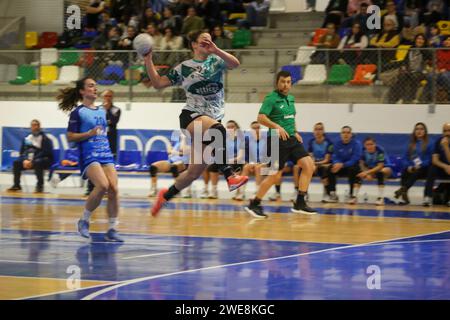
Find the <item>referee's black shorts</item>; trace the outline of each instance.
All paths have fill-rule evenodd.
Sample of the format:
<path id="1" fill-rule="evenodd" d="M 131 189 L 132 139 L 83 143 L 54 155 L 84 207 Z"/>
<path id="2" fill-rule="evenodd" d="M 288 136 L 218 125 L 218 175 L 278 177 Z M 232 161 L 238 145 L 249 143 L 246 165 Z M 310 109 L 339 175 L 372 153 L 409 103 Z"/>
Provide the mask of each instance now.
<path id="1" fill-rule="evenodd" d="M 278 160 L 278 170 L 282 170 L 288 160 L 292 161 L 296 165 L 297 161 L 305 157 L 309 156 L 309 153 L 305 149 L 302 143 L 299 142 L 295 136 L 291 136 L 288 140 L 284 141 L 284 140 L 279 139 L 279 153 L 278 151 L 279 158 L 275 160 L 272 156 L 271 151 L 271 139 L 269 136 L 268 139 L 267 146 L 268 154 L 270 158 L 270 165 L 271 165 Z"/>

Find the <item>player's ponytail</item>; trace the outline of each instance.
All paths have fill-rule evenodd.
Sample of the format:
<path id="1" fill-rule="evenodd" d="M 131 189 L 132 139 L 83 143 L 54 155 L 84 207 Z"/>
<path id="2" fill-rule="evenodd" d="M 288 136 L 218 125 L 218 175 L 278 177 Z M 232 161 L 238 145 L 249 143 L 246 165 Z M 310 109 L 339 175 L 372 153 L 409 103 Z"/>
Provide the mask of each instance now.
<path id="1" fill-rule="evenodd" d="M 76 81 L 76 88 L 70 87 L 65 88 L 59 90 L 59 93 L 56 98 L 58 101 L 59 109 L 65 112 L 69 112 L 73 110 L 77 105 L 80 100 L 82 100 L 82 96 L 80 92 L 84 87 L 85 81 L 90 78 L 86 78 Z"/>

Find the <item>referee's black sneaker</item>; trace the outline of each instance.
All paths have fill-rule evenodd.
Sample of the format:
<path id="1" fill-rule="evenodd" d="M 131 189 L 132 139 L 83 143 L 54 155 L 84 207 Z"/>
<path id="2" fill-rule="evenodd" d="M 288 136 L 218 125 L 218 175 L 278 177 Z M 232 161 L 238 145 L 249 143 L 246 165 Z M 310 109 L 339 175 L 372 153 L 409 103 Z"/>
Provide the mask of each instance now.
<path id="1" fill-rule="evenodd" d="M 294 213 L 308 214 L 309 215 L 317 214 L 317 211 L 311 208 L 303 201 L 297 201 L 293 203 L 295 204 L 294 205 L 292 209 L 291 207 L 291 211 Z"/>
<path id="2" fill-rule="evenodd" d="M 265 214 L 264 214 L 262 206 L 258 204 L 257 204 L 253 202 L 255 201 L 251 200 L 249 205 L 248 206 L 244 206 L 244 210 L 251 215 L 256 218 L 266 218 L 269 217 Z"/>

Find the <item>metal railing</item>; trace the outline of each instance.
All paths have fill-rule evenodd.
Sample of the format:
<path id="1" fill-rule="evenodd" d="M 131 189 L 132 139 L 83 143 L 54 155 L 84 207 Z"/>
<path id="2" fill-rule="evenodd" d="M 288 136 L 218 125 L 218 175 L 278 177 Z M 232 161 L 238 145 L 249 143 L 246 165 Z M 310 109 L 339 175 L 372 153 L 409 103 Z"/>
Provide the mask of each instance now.
<path id="1" fill-rule="evenodd" d="M 342 50 L 309 48 L 300 50 L 296 49 L 243 49 L 230 51 L 240 59 L 242 65 L 237 69 L 226 72 L 224 79 L 226 102 L 261 102 L 266 94 L 273 89 L 275 74 L 282 66 L 291 71 L 295 82 L 291 91 L 298 101 L 310 103 L 416 103 L 432 105 L 449 103 L 450 82 L 449 71 L 443 72 L 437 70 L 440 63 L 438 50 L 450 50 L 433 48 L 401 50 L 403 49 L 366 49 L 362 51 L 349 49 Z M 74 65 L 78 66 L 79 75 L 75 77 L 89 76 L 97 80 L 101 90 L 111 87 L 116 93 L 116 100 L 130 102 L 147 101 L 184 102 L 184 91 L 179 88 L 153 89 L 149 83 L 143 62 L 134 51 L 70 50 L 63 49 L 55 53 L 38 50 L 0 50 L 0 67 L 7 65 L 7 74 L 0 75 L 0 100 L 53 100 L 58 89 L 71 84 L 63 81 L 53 82 L 55 75 L 48 81 L 46 73 L 39 77 L 39 70 L 50 72 L 46 65 L 57 65 L 56 77 L 64 78 L 68 75 L 66 66 Z M 187 50 L 154 52 L 154 60 L 158 67 L 160 74 L 166 74 L 170 68 L 191 57 L 191 53 Z M 32 65 L 35 70 L 37 82 L 9 82 L 15 74 L 13 69 L 23 65 Z M 409 62 L 408 53 L 421 52 L 427 61 L 422 67 L 415 71 L 414 64 Z"/>

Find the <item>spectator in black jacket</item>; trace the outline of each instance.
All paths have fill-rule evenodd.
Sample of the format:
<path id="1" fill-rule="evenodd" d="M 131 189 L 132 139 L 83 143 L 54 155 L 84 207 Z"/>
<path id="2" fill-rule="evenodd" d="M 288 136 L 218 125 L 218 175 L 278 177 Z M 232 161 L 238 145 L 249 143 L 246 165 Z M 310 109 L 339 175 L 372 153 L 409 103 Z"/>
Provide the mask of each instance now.
<path id="1" fill-rule="evenodd" d="M 111 150 L 114 157 L 117 157 L 117 125 L 120 119 L 121 113 L 121 109 L 113 105 L 114 92 L 109 89 L 103 92 L 103 106 L 106 112 L 107 126 L 108 124 L 107 130 L 107 134 Z"/>
<path id="2" fill-rule="evenodd" d="M 44 189 L 44 170 L 49 168 L 53 162 L 53 146 L 52 142 L 41 129 L 40 122 L 36 119 L 31 121 L 31 133 L 29 134 L 23 139 L 20 151 L 20 157 L 14 161 L 13 167 L 14 181 L 14 185 L 7 191 L 20 191 L 21 189 L 20 183 L 21 171 L 25 170 L 34 169 L 37 179 L 37 185 L 35 191 L 37 193 L 41 193 Z"/>
<path id="3" fill-rule="evenodd" d="M 325 10 L 326 16 L 322 26 L 322 28 L 325 28 L 328 23 L 332 23 L 337 26 L 339 27 L 346 13 L 348 5 L 349 0 L 330 0 L 329 4 Z"/>

